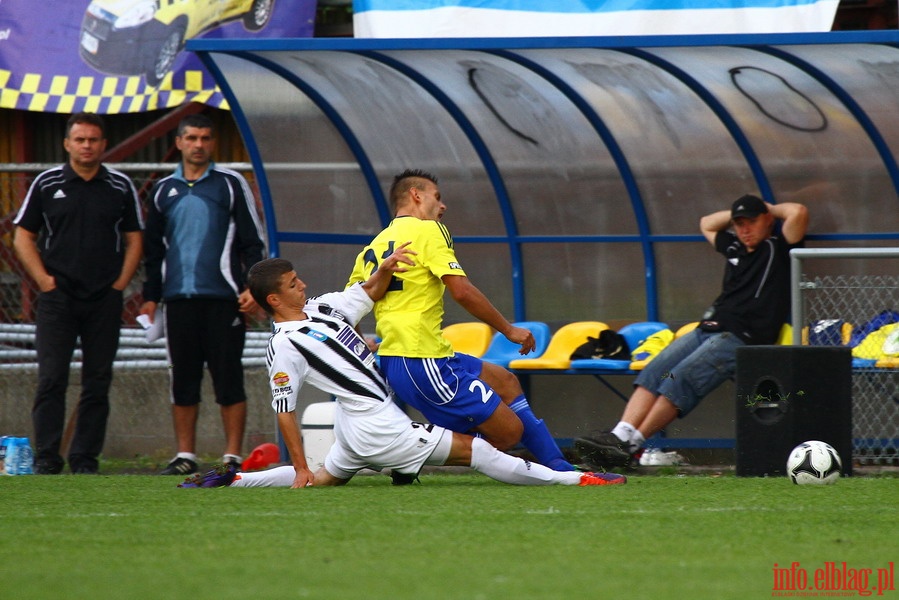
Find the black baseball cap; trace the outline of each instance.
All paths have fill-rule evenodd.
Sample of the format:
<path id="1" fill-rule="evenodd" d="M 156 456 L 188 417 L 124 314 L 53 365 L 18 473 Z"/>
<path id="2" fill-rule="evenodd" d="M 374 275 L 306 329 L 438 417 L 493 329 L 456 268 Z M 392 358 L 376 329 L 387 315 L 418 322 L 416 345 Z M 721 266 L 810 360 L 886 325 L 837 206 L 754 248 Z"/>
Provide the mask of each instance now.
<path id="1" fill-rule="evenodd" d="M 755 217 L 762 214 L 768 213 L 768 208 L 764 201 L 753 195 L 744 195 L 733 203 L 731 213 L 731 218 L 734 219 L 740 217 Z"/>

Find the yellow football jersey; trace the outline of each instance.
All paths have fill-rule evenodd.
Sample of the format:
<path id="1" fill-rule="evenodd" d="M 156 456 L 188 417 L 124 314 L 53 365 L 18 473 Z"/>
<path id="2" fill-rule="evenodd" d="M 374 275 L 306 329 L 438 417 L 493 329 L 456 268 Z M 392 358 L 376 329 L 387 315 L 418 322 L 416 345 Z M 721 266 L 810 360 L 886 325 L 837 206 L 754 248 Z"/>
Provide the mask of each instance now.
<path id="1" fill-rule="evenodd" d="M 411 242 L 409 247 L 418 254 L 411 257 L 416 263 L 406 273 L 396 273 L 384 297 L 375 304 L 376 331 L 381 340 L 379 354 L 387 356 L 400 356 L 418 358 L 437 358 L 451 356 L 454 350 L 441 333 L 444 312 L 443 299 L 445 288 L 441 278 L 447 274 L 466 276 L 455 255 L 452 238 L 446 227 L 438 221 L 424 220 L 409 216 L 394 219 L 357 257 L 349 284 L 367 280 L 377 268 L 381 260 L 388 256 L 402 243 Z"/>

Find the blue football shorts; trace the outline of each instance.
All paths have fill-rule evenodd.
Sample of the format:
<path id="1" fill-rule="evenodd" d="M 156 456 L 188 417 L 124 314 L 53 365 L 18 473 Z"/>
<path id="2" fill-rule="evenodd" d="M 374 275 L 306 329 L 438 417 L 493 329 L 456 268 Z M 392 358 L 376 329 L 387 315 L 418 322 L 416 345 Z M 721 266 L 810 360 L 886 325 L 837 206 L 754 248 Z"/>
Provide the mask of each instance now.
<path id="1" fill-rule="evenodd" d="M 479 378 L 482 367 L 482 360 L 469 355 L 457 353 L 451 357 L 441 358 L 409 358 L 393 356 L 380 356 L 380 367 L 389 384 L 398 398 L 419 411 L 429 422 L 460 433 L 466 433 L 477 427 L 495 412 L 501 401 L 499 395 L 485 382 Z"/>

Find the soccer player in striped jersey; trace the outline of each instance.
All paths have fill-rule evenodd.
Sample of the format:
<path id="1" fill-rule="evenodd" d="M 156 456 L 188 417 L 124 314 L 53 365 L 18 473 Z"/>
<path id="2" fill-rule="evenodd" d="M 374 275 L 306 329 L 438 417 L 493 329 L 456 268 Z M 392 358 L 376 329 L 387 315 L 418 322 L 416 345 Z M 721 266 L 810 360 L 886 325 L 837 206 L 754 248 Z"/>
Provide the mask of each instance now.
<path id="1" fill-rule="evenodd" d="M 441 219 L 446 209 L 434 175 L 419 170 L 408 170 L 395 177 L 389 195 L 395 218 L 357 257 L 349 283 L 364 281 L 399 242 L 411 241 L 417 253 L 416 265 L 395 277 L 382 300 L 376 303 L 374 311 L 378 336 L 382 339 L 378 352 L 382 370 L 398 398 L 417 409 L 431 422 L 461 433 L 479 433 L 503 451 L 521 442 L 536 457 L 536 461 L 555 470 L 575 470 L 565 459 L 543 420 L 536 418 L 515 375 L 502 367 L 462 353 L 456 353 L 442 333 L 445 289 L 469 313 L 521 346 L 520 354 L 525 355 L 534 349 L 535 341 L 530 331 L 512 325 L 468 278 L 456 257 L 452 237 Z"/>
<path id="2" fill-rule="evenodd" d="M 179 487 L 242 487 L 289 486 L 295 488 L 325 485 L 344 485 L 362 468 L 387 468 L 415 477 L 424 465 L 469 466 L 501 482 L 525 485 L 613 485 L 627 482 L 624 476 L 608 473 L 561 472 L 502 453 L 484 440 L 453 432 L 432 424 L 414 422 L 393 402 L 389 387 L 376 366 L 374 356 L 354 327 L 386 290 L 394 273 L 402 273 L 415 266 L 415 253 L 404 242 L 382 260 L 369 280 L 341 291 L 306 300 L 305 288 L 289 261 L 277 258 L 263 260 L 250 268 L 248 285 L 256 302 L 274 317 L 274 331 L 267 353 L 273 406 L 292 464 L 258 472 L 238 473 L 228 464 L 188 479 Z M 337 398 L 334 426 L 335 442 L 327 454 L 323 466 L 313 473 L 308 467 L 296 415 L 297 394 L 305 381 Z"/>

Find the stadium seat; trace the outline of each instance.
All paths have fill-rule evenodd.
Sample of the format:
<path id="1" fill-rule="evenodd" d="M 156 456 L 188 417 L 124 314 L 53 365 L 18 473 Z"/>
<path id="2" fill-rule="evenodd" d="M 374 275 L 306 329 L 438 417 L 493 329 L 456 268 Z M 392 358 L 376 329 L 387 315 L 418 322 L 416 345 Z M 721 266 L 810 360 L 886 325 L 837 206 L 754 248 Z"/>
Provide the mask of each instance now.
<path id="1" fill-rule="evenodd" d="M 579 346 L 585 343 L 588 337 L 596 337 L 601 330 L 608 329 L 608 324 L 596 321 L 580 321 L 565 325 L 552 335 L 546 350 L 542 356 L 534 358 L 523 358 L 511 361 L 508 365 L 510 369 L 519 370 L 557 369 L 562 370 L 568 369 L 571 363 L 571 354 Z"/>
<path id="2" fill-rule="evenodd" d="M 489 346 L 494 332 L 490 326 L 482 322 L 463 322 L 449 325 L 443 328 L 443 335 L 452 345 L 454 352 L 466 354 L 477 357 L 481 357 Z"/>
<path id="3" fill-rule="evenodd" d="M 625 338 L 631 353 L 647 338 L 657 332 L 668 328 L 665 323 L 650 321 L 638 322 L 623 326 L 618 332 Z M 630 369 L 631 357 L 625 359 L 580 359 L 571 361 L 570 369 L 580 369 L 625 371 Z"/>
<path id="4" fill-rule="evenodd" d="M 777 339 L 775 343 L 777 345 L 792 345 L 792 340 L 793 330 L 791 324 L 787 323 L 784 323 L 780 331 Z"/>
<path id="5" fill-rule="evenodd" d="M 501 334 L 496 332 L 486 352 L 482 355 L 481 359 L 507 368 L 511 361 L 524 358 L 519 352 L 521 346 L 510 341 Z M 528 357 L 537 358 L 543 355 L 547 348 L 551 336 L 549 327 L 546 323 L 532 321 L 514 322 L 513 326 L 522 327 L 530 330 L 534 336 L 536 344 L 533 352 Z"/>
<path id="6" fill-rule="evenodd" d="M 675 333 L 675 339 L 676 339 L 697 328 L 699 324 L 698 320 L 697 322 L 691 322 L 684 325 L 678 329 Z"/>
<path id="7" fill-rule="evenodd" d="M 643 321 L 630 324 L 621 328 L 619 332 L 626 340 L 631 351 L 637 348 L 649 336 L 663 329 L 668 328 L 667 324 L 661 322 L 649 321 Z"/>
<path id="8" fill-rule="evenodd" d="M 636 348 L 632 349 L 632 361 L 629 366 L 631 370 L 636 371 L 642 370 L 651 361 L 667 347 L 675 339 L 675 333 L 666 327 L 658 330 L 645 338 L 645 340 Z"/>

